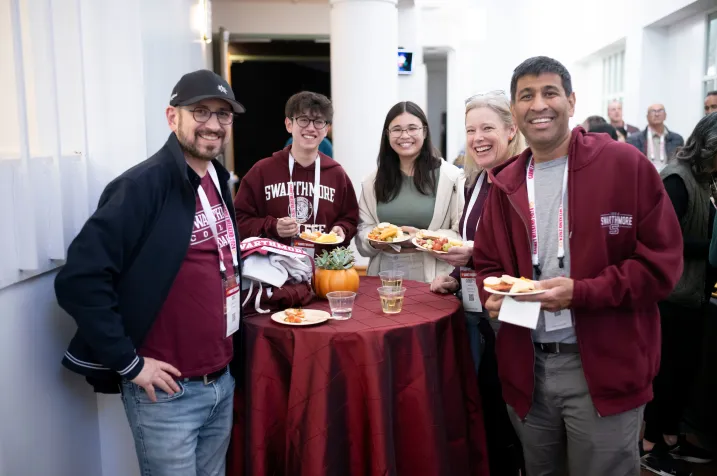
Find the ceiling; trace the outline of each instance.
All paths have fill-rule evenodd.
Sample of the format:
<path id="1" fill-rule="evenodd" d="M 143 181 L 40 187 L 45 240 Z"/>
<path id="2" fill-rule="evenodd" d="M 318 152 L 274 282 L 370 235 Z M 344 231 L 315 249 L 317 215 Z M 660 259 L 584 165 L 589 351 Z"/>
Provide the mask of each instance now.
<path id="1" fill-rule="evenodd" d="M 262 3 L 283 3 L 306 4 L 325 4 L 330 0 L 211 0 L 215 3 L 259 3 L 259 1 Z"/>

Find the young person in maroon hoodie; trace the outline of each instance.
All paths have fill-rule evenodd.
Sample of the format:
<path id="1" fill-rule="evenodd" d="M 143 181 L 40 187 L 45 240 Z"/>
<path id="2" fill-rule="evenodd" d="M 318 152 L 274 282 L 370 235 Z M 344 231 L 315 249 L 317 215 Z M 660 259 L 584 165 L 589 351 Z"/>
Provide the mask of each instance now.
<path id="1" fill-rule="evenodd" d="M 243 179 L 234 201 L 239 232 L 242 237 L 267 237 L 285 244 L 302 247 L 313 256 L 313 246 L 298 237 L 303 231 L 335 232 L 347 244 L 355 236 L 358 220 L 358 206 L 354 188 L 347 174 L 338 162 L 319 152 L 319 146 L 328 133 L 333 115 L 332 104 L 328 98 L 320 94 L 305 91 L 296 94 L 289 98 L 285 108 L 285 128 L 293 136 L 292 144 L 255 164 Z"/>
<path id="2" fill-rule="evenodd" d="M 588 134 L 580 126 L 571 132 L 568 125 L 575 103 L 569 72 L 557 61 L 544 57 L 534 57 L 517 66 L 511 81 L 511 97 L 514 120 L 532 148 L 490 171 L 493 184 L 476 235 L 473 259 L 479 285 L 486 277 L 507 275 L 533 277 L 546 292 L 521 299 L 540 301 L 542 309 L 536 330 L 503 322 L 497 340 L 498 364 L 504 395 L 523 446 L 528 475 L 553 475 L 592 476 L 640 474 L 638 439 L 644 405 L 652 398 L 652 381 L 658 369 L 660 350 L 660 324 L 657 302 L 669 296 L 682 272 L 682 235 L 676 215 L 654 166 L 638 150 L 601 134 Z M 492 317 L 499 315 L 503 297 L 481 290 L 481 298 Z"/>

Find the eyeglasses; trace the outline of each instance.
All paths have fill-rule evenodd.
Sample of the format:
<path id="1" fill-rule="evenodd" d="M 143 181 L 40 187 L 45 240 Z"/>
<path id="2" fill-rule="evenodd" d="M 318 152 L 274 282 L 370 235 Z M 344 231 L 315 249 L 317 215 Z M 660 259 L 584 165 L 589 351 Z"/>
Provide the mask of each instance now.
<path id="1" fill-rule="evenodd" d="M 506 92 L 503 90 L 493 90 L 486 92 L 482 93 L 478 93 L 470 97 L 465 100 L 465 105 L 480 97 L 489 96 L 506 96 Z"/>
<path id="2" fill-rule="evenodd" d="M 313 120 L 306 116 L 300 116 L 298 117 L 291 117 L 299 126 L 303 128 L 308 127 L 309 123 L 313 123 L 314 127 L 318 130 L 324 129 L 330 122 L 323 119 L 313 119 Z"/>
<path id="3" fill-rule="evenodd" d="M 221 110 L 217 111 L 212 111 L 208 108 L 204 107 L 197 107 L 189 111 L 193 114 L 194 120 L 199 123 L 205 123 L 210 120 L 212 115 L 216 115 L 218 122 L 222 125 L 232 125 L 234 118 L 234 113 L 230 111 Z"/>
<path id="4" fill-rule="evenodd" d="M 665 109 L 651 109 L 647 111 L 650 114 L 657 115 L 665 112 Z"/>
<path id="5" fill-rule="evenodd" d="M 397 126 L 388 130 L 389 135 L 393 138 L 400 138 L 405 130 L 409 136 L 413 137 L 417 136 L 425 130 L 425 126 L 409 125 L 406 129 Z"/>

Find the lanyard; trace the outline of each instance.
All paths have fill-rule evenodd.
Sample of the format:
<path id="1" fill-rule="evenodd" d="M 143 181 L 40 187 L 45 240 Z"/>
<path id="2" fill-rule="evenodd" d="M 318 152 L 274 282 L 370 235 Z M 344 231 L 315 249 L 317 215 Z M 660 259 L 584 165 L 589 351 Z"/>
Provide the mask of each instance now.
<path id="1" fill-rule="evenodd" d="M 473 192 L 466 211 L 464 219 L 463 230 L 463 240 L 468 242 L 467 233 L 467 227 L 468 219 L 476 202 L 485 179 L 487 172 L 482 172 L 478 178 Z M 480 221 L 480 214 L 478 220 L 476 224 L 476 230 Z"/>
<path id="2" fill-rule="evenodd" d="M 528 195 L 531 226 L 531 234 L 532 246 L 531 250 L 532 258 L 532 262 L 537 278 L 541 273 L 539 261 L 539 249 L 537 225 L 537 218 L 535 192 L 535 167 L 532 155 L 528 162 L 527 175 L 526 179 Z M 564 258 L 565 254 L 564 241 L 564 206 L 565 196 L 567 192 L 568 168 L 567 162 L 565 166 L 561 194 L 561 198 L 558 213 L 558 251 L 557 256 L 560 268 L 564 268 Z"/>
<path id="3" fill-rule="evenodd" d="M 220 197 L 225 214 L 225 220 L 229 220 L 229 225 L 227 228 L 227 235 L 235 273 L 238 271 L 238 264 L 236 239 L 231 218 L 221 193 L 221 189 L 219 185 L 219 181 L 214 166 L 210 162 L 208 171 Z M 225 276 L 226 270 L 224 263 L 223 256 L 222 246 L 219 240 L 219 235 L 217 229 L 216 218 L 213 213 L 212 208 L 205 191 L 200 184 L 198 188 L 198 194 L 203 210 L 213 234 L 218 248 L 219 258 L 219 267 L 223 277 Z"/>
<path id="4" fill-rule="evenodd" d="M 315 169 L 315 174 L 313 195 L 313 209 L 314 225 L 318 214 L 320 191 L 319 189 L 320 185 L 320 156 L 317 157 L 314 163 Z M 288 186 L 289 192 L 289 202 L 291 218 L 297 219 L 296 205 L 296 201 L 294 192 L 293 171 L 295 160 L 291 154 L 289 156 L 289 170 L 290 178 Z"/>

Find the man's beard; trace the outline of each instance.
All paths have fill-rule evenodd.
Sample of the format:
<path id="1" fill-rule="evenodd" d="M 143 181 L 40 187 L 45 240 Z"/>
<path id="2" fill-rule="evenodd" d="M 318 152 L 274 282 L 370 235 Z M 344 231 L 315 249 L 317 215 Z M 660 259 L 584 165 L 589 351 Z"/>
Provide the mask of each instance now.
<path id="1" fill-rule="evenodd" d="M 200 151 L 199 148 L 195 145 L 199 137 L 200 130 L 196 130 L 194 133 L 194 141 L 190 142 L 187 137 L 182 131 L 181 126 L 181 120 L 177 131 L 177 135 L 180 145 L 184 152 L 195 158 L 202 160 L 209 161 L 224 153 L 226 145 L 224 142 L 225 134 L 223 130 L 213 131 L 212 132 L 218 135 L 221 140 L 219 147 L 213 150 L 205 152 Z"/>

